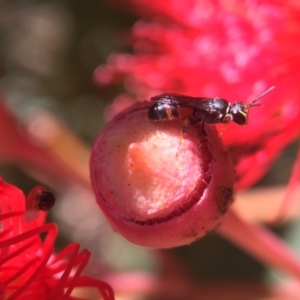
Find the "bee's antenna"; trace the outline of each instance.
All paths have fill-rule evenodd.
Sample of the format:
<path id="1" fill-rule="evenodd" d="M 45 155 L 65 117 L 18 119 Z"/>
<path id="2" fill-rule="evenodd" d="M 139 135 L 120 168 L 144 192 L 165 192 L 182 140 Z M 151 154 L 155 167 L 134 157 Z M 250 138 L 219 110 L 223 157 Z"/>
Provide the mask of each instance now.
<path id="1" fill-rule="evenodd" d="M 248 108 L 255 106 L 259 106 L 261 105 L 260 103 L 254 104 L 258 101 L 263 97 L 274 89 L 275 89 L 275 86 L 271 86 L 269 89 L 264 92 L 254 100 L 248 105 Z"/>

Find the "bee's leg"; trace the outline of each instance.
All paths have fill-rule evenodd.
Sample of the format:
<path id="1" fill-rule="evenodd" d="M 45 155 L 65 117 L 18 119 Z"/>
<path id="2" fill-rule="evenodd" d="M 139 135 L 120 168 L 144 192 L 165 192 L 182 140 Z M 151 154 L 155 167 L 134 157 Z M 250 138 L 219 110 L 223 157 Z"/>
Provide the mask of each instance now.
<path id="1" fill-rule="evenodd" d="M 198 124 L 200 122 L 202 121 L 194 116 L 186 119 L 185 118 L 181 131 L 183 133 L 187 132 L 186 131 L 188 126 L 194 126 Z"/>
<path id="2" fill-rule="evenodd" d="M 190 119 L 188 118 L 186 119 L 185 119 L 181 129 L 181 134 L 185 133 L 187 129 L 187 125 L 188 127 L 191 123 L 190 124 Z"/>
<path id="3" fill-rule="evenodd" d="M 188 126 L 193 124 L 191 124 L 191 120 L 192 119 L 188 118 L 184 120 L 183 124 L 181 129 L 179 142 L 178 147 L 178 149 L 176 153 L 176 158 L 177 156 L 177 154 L 179 150 L 179 148 L 181 144 L 183 139 L 183 135 L 184 135 L 186 131 Z"/>
<path id="4" fill-rule="evenodd" d="M 197 118 L 193 117 L 195 118 L 191 118 L 187 119 L 189 120 L 189 125 L 194 126 L 199 124 L 201 126 L 202 134 L 206 136 L 207 136 L 207 134 L 204 128 L 205 122 L 201 119 Z"/>
<path id="5" fill-rule="evenodd" d="M 202 134 L 207 137 L 207 134 L 204 127 L 205 127 L 205 122 L 203 121 L 201 121 L 201 126 Z"/>

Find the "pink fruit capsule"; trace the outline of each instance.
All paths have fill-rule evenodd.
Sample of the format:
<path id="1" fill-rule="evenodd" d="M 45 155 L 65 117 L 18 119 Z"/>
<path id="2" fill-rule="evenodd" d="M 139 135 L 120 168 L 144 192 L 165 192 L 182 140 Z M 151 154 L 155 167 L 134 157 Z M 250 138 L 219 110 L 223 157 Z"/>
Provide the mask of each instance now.
<path id="1" fill-rule="evenodd" d="M 91 181 L 99 206 L 114 229 L 129 241 L 140 246 L 155 248 L 167 248 L 191 243 L 204 235 L 218 224 L 233 200 L 233 192 L 234 172 L 220 138 L 214 126 L 206 126 L 204 131 L 201 125 L 187 127 L 186 132 L 182 133 L 183 120 L 177 119 L 167 122 L 154 122 L 148 118 L 148 110 L 151 103 L 141 103 L 134 105 L 114 118 L 97 137 L 93 146 L 90 163 Z"/>

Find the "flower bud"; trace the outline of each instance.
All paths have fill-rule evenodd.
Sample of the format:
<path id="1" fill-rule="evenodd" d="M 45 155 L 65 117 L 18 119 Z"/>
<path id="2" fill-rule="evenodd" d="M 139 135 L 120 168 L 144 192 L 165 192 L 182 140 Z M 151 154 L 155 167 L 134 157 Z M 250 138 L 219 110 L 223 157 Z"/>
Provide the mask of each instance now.
<path id="1" fill-rule="evenodd" d="M 93 147 L 90 163 L 91 181 L 99 206 L 115 231 L 131 242 L 141 246 L 153 248 L 167 248 L 191 243 L 204 235 L 215 227 L 226 212 L 233 199 L 233 184 L 234 180 L 233 169 L 218 133 L 213 125 L 207 125 L 187 126 L 186 131 L 182 133 L 183 119 L 159 122 L 148 119 L 147 114 L 151 103 L 140 103 L 132 106 L 115 117 L 98 136 Z"/>

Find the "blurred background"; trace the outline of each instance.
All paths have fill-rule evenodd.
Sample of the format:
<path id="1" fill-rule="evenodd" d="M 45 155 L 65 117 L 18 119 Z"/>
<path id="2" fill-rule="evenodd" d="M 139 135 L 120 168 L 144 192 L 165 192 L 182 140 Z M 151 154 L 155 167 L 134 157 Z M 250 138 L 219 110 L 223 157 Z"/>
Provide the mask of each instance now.
<path id="1" fill-rule="evenodd" d="M 108 260 L 108 265 L 120 268 L 132 268 L 132 264 L 140 266 L 149 265 L 143 251 L 126 243 L 107 227 L 96 205 L 91 191 L 87 189 L 89 149 L 95 137 L 104 125 L 103 111 L 122 90 L 122 85 L 117 85 L 99 88 L 93 81 L 93 73 L 97 66 L 104 63 L 111 52 L 128 50 L 124 42 L 124 31 L 131 27 L 135 20 L 133 16 L 97 0 L 77 1 L 59 1 L 23 0 L 21 1 L 0 1 L 0 91 L 3 108 L 15 123 L 5 122 L 2 116 L 0 145 L 13 155 L 2 151 L 0 156 L 0 174 L 7 181 L 19 187 L 26 194 L 37 184 L 43 185 L 55 192 L 58 201 L 48 218 L 59 223 L 60 233 L 57 250 L 74 239 L 94 253 L 93 262 L 99 264 Z M 58 165 L 51 169 L 44 161 L 51 157 Z M 134 251 L 135 260 L 122 247 L 127 247 Z M 19 137 L 30 144 L 28 150 L 21 141 L 18 145 Z M 106 272 L 105 267 L 90 272 Z M 19 129 L 17 133 L 10 129 L 15 125 Z M 30 145 L 36 149 L 31 155 Z M 39 153 L 45 153 L 39 161 Z M 72 172 L 80 174 L 72 178 Z M 9 145 L 12 139 L 18 141 Z"/>
<path id="2" fill-rule="evenodd" d="M 48 219 L 57 222 L 60 230 L 60 235 L 57 245 L 58 250 L 70 241 L 77 241 L 94 254 L 87 270 L 88 275 L 98 276 L 111 271 L 143 270 L 160 273 L 169 262 L 172 266 L 175 261 L 194 279 L 203 281 L 220 280 L 259 281 L 269 273 L 261 264 L 222 239 L 211 234 L 190 246 L 156 252 L 144 249 L 130 244 L 114 233 L 106 223 L 97 207 L 89 186 L 88 164 L 89 150 L 94 139 L 105 123 L 103 115 L 106 107 L 124 90 L 123 86 L 118 84 L 99 87 L 93 82 L 93 73 L 98 66 L 105 63 L 109 55 L 115 52 L 132 52 L 126 41 L 126 36 L 137 18 L 132 14 L 100 0 L 71 1 L 13 0 L 0 0 L 0 93 L 2 97 L 2 110 L 11 118 L 6 122 L 0 119 L 1 128 L 0 145 L 4 150 L 0 154 L 0 173 L 6 181 L 16 185 L 27 193 L 37 184 L 44 185 L 57 194 L 57 202 Z M 278 185 L 287 183 L 296 154 L 297 148 L 295 143 L 285 153 L 258 185 Z M 20 144 L 9 144 L 14 137 L 21 140 Z M 50 166 L 46 162 L 49 157 L 58 164 Z M 37 150 L 36 154 L 30 153 L 30 146 Z M 280 227 L 278 231 L 287 232 L 287 228 Z M 34 160 L 42 153 L 35 166 Z M 27 142 L 28 148 L 21 146 Z M 11 130 L 16 125 L 17 131 Z"/>

